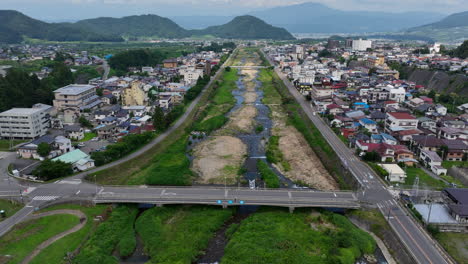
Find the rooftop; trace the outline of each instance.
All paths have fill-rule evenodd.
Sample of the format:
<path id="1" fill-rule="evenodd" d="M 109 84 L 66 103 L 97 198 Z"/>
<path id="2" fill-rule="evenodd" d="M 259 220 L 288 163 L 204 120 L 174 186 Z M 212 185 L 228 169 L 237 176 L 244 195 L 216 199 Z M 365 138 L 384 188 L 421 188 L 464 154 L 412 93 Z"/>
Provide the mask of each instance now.
<path id="1" fill-rule="evenodd" d="M 397 119 L 417 119 L 414 116 L 408 113 L 402 112 L 391 112 L 387 113 L 387 114 Z"/>
<path id="2" fill-rule="evenodd" d="M 82 159 L 88 158 L 89 157 L 88 154 L 85 153 L 78 149 L 72 151 L 60 156 L 56 158 L 52 159 L 52 161 L 61 161 L 67 163 L 73 163 L 77 162 Z"/>
<path id="3" fill-rule="evenodd" d="M 58 89 L 53 92 L 55 93 L 59 93 L 65 95 L 77 95 L 85 92 L 91 89 L 93 89 L 96 87 L 92 85 L 91 85 L 71 84 L 64 87 Z"/>
<path id="4" fill-rule="evenodd" d="M 45 110 L 42 108 L 13 108 L 11 109 L 0 113 L 0 115 L 29 115 L 43 111 Z"/>

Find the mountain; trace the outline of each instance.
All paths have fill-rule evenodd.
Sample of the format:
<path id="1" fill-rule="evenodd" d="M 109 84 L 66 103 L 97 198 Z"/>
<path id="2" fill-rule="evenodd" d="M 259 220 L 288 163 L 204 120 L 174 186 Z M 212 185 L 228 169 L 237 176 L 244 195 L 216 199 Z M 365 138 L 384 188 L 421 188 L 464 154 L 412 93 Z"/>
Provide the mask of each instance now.
<path id="1" fill-rule="evenodd" d="M 136 37 L 143 37 L 176 38 L 189 37 L 189 32 L 169 19 L 155 15 L 141 15 L 139 16 L 129 16 L 121 18 L 115 18 L 105 17 L 78 21 L 75 25 L 82 28 L 91 30 L 98 33 L 103 34 L 108 32 L 114 35 Z"/>
<path id="2" fill-rule="evenodd" d="M 468 39 L 468 11 L 464 11 L 466 12 L 456 13 L 448 16 L 441 20 L 437 22 L 417 27 L 414 27 L 407 30 L 404 33 L 408 35 L 423 36 L 429 36 L 436 41 L 447 42 L 461 42 L 464 40 Z"/>
<path id="3" fill-rule="evenodd" d="M 394 13 L 361 11 L 345 11 L 334 9 L 318 3 L 305 3 L 293 5 L 277 7 L 249 13 L 275 26 L 283 27 L 289 31 L 295 33 L 355 33 L 376 32 L 397 31 L 408 28 L 437 21 L 445 16 L 437 13 L 421 12 Z"/>
<path id="4" fill-rule="evenodd" d="M 120 18 L 103 17 L 99 18 L 82 20 L 75 23 L 48 23 L 36 20 L 16 11 L 4 10 L 0 10 L 0 43 L 19 43 L 23 41 L 25 37 L 44 40 L 55 41 L 123 41 L 123 37 L 131 39 L 143 37 L 174 38 L 182 38 L 194 36 L 199 36 L 210 35 L 221 38 L 254 39 L 274 39 L 279 40 L 295 38 L 285 29 L 272 26 L 257 18 L 252 16 L 246 16 L 236 17 L 226 24 L 219 26 L 214 26 L 199 30 L 186 30 L 168 18 L 152 15 L 131 16 Z"/>
<path id="5" fill-rule="evenodd" d="M 223 38 L 244 39 L 265 39 L 286 40 L 295 39 L 288 31 L 283 28 L 275 27 L 266 23 L 262 20 L 253 16 L 247 15 L 245 16 L 240 16 L 236 17 L 232 20 L 224 25 L 216 26 L 212 26 L 202 30 L 192 30 L 193 35 L 213 35 L 217 37 Z"/>
<path id="6" fill-rule="evenodd" d="M 86 29 L 73 27 L 73 24 L 65 23 L 48 23 L 33 19 L 19 12 L 11 10 L 0 10 L 0 43 L 18 43 L 23 41 L 23 36 L 36 39 L 40 39 L 52 41 L 122 41 L 121 37 L 113 36 L 106 34 L 100 34 Z"/>
<path id="7" fill-rule="evenodd" d="M 190 30 L 193 29 L 202 29 L 206 28 L 210 26 L 221 25 L 227 23 L 232 20 L 235 16 L 174 16 L 169 18 L 182 27 Z"/>

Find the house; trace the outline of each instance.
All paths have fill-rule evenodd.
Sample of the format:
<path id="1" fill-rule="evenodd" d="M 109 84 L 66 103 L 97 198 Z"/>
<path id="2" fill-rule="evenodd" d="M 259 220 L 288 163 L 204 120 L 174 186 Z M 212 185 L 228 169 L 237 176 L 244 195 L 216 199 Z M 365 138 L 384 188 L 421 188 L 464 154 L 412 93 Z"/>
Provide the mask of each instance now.
<path id="1" fill-rule="evenodd" d="M 374 121 L 367 118 L 363 118 L 359 120 L 359 123 L 366 129 L 370 132 L 372 133 L 376 133 L 377 131 L 377 123 Z"/>
<path id="2" fill-rule="evenodd" d="M 71 144 L 71 140 L 63 136 L 57 136 L 55 139 L 54 146 L 55 144 L 55 148 L 57 148 L 60 154 L 68 153 L 69 152 L 75 149 L 73 147 Z"/>
<path id="3" fill-rule="evenodd" d="M 54 161 L 60 161 L 71 164 L 74 171 L 83 171 L 94 167 L 94 160 L 91 159 L 89 155 L 85 153 L 78 149 L 72 151 L 51 160 Z"/>
<path id="4" fill-rule="evenodd" d="M 49 135 L 45 135 L 43 136 L 38 138 L 30 142 L 20 145 L 17 149 L 17 154 L 22 158 L 27 159 L 31 159 L 31 158 L 35 159 L 39 159 L 41 158 L 37 151 L 39 144 L 44 143 L 46 143 L 52 147 L 53 144 L 55 140 L 53 136 Z"/>
<path id="5" fill-rule="evenodd" d="M 445 188 L 442 192 L 444 199 L 447 203 L 450 213 L 454 218 L 456 220 L 461 223 L 468 223 L 468 189 L 458 188 Z"/>
<path id="6" fill-rule="evenodd" d="M 382 134 L 375 134 L 371 136 L 371 143 L 385 143 L 391 145 L 397 145 L 398 141 L 393 137 L 391 135 L 384 133 L 380 133 Z"/>
<path id="7" fill-rule="evenodd" d="M 419 127 L 421 127 L 429 130 L 433 132 L 437 131 L 436 130 L 436 121 L 433 120 L 433 119 L 426 117 L 419 117 L 418 120 Z"/>
<path id="8" fill-rule="evenodd" d="M 163 67 L 166 68 L 176 68 L 178 66 L 178 62 L 176 58 L 169 58 L 171 59 L 167 59 L 163 61 Z"/>
<path id="9" fill-rule="evenodd" d="M 355 110 L 357 111 L 349 111 L 345 113 L 345 115 L 346 117 L 355 119 L 359 119 L 363 117 L 365 117 L 365 113 L 364 112 L 360 110 Z"/>
<path id="10" fill-rule="evenodd" d="M 115 135 L 118 131 L 118 129 L 115 124 L 110 124 L 112 125 L 103 125 L 99 126 L 95 129 L 100 139 L 109 139 L 114 138 Z"/>
<path id="11" fill-rule="evenodd" d="M 414 153 L 409 150 L 406 146 L 402 145 L 396 145 L 394 146 L 393 147 L 395 152 L 395 156 L 396 162 L 400 163 L 401 162 L 405 164 L 407 166 L 412 166 L 418 162 L 415 158 L 414 155 Z"/>
<path id="12" fill-rule="evenodd" d="M 387 176 L 387 180 L 391 182 L 395 182 L 404 183 L 406 179 L 407 176 L 405 172 L 396 164 L 377 164 L 381 167 L 390 175 Z"/>
<path id="13" fill-rule="evenodd" d="M 65 131 L 68 138 L 72 140 L 77 141 L 82 140 L 84 137 L 84 130 L 81 126 L 77 125 L 69 125 L 64 127 L 64 131 Z"/>
<path id="14" fill-rule="evenodd" d="M 381 122 L 385 121 L 386 117 L 386 114 L 380 111 L 372 111 L 370 114 L 370 119 L 375 121 L 376 122 Z"/>
<path id="15" fill-rule="evenodd" d="M 446 175 L 447 173 L 447 169 L 446 169 L 441 166 L 442 164 L 442 160 L 436 152 L 427 150 L 422 150 L 420 154 L 420 158 L 424 163 L 425 165 L 431 169 L 431 171 L 437 175 Z"/>
<path id="16" fill-rule="evenodd" d="M 389 132 L 393 131 L 395 128 L 406 129 L 416 129 L 418 124 L 418 120 L 415 117 L 408 113 L 402 112 L 388 112 L 390 113 L 386 113 L 387 117 L 385 124 L 385 129 Z"/>
<path id="17" fill-rule="evenodd" d="M 336 104 L 329 104 L 331 105 L 327 105 L 327 107 L 326 107 L 329 114 L 336 115 L 341 114 L 345 111 L 338 105 Z"/>

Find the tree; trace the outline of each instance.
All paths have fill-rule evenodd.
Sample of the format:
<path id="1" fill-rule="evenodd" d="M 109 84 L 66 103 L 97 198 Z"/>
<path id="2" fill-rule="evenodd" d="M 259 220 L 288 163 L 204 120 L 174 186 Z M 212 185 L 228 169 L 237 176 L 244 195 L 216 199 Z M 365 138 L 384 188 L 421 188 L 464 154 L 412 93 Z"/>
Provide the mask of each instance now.
<path id="1" fill-rule="evenodd" d="M 46 181 L 49 180 L 67 176 L 72 174 L 73 172 L 72 166 L 71 164 L 60 161 L 44 160 L 32 173 L 39 178 Z"/>
<path id="2" fill-rule="evenodd" d="M 41 157 L 47 157 L 49 154 L 51 150 L 51 148 L 49 144 L 45 142 L 43 142 L 38 145 L 37 152 Z"/>
<path id="3" fill-rule="evenodd" d="M 83 116 L 80 116 L 79 119 L 79 123 L 84 127 L 93 128 L 93 127 L 92 123 Z"/>
<path id="4" fill-rule="evenodd" d="M 225 69 L 226 72 L 230 72 L 231 71 L 231 67 L 229 66 L 228 65 Z"/>
<path id="5" fill-rule="evenodd" d="M 153 124 L 156 130 L 159 131 L 163 131 L 166 129 L 166 125 L 164 113 L 161 107 L 157 106 L 153 115 Z"/>
<path id="6" fill-rule="evenodd" d="M 433 99 L 435 102 L 436 97 L 436 93 L 435 90 L 431 90 L 428 94 L 428 97 Z"/>
<path id="7" fill-rule="evenodd" d="M 61 62 L 57 62 L 54 66 L 53 70 L 51 73 L 48 78 L 50 78 L 51 82 L 56 88 L 65 86 L 73 83 L 74 81 L 73 73 L 71 71 L 65 64 Z"/>

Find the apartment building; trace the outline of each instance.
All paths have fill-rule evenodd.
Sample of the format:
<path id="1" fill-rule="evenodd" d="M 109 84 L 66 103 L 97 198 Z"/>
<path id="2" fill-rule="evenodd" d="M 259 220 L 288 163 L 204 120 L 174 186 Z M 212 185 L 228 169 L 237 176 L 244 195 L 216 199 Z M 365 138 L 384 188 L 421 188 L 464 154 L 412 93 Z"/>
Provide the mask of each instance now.
<path id="1" fill-rule="evenodd" d="M 38 104 L 30 108 L 14 108 L 0 113 L 0 137 L 3 138 L 32 139 L 45 135 L 50 125 L 50 113 L 52 106 L 42 104 Z"/>
<path id="2" fill-rule="evenodd" d="M 131 86 L 126 88 L 122 91 L 121 97 L 122 105 L 126 106 L 130 106 L 134 105 L 143 106 L 148 105 L 149 101 L 148 92 L 151 87 L 152 86 L 147 86 L 143 83 L 139 81 L 135 81 L 133 82 L 132 82 Z"/>
<path id="3" fill-rule="evenodd" d="M 93 108 L 101 104 L 100 98 L 96 94 L 96 87 L 92 85 L 86 85 L 72 84 L 67 86 L 60 88 L 54 91 L 55 97 L 53 104 L 57 111 L 71 110 L 78 113 L 82 110 L 89 109 Z"/>

